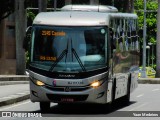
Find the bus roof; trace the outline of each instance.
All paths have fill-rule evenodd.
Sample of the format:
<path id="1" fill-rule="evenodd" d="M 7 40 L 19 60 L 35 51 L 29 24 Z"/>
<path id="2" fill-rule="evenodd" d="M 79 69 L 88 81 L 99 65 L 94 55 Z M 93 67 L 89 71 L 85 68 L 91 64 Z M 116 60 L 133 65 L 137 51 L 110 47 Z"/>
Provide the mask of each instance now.
<path id="1" fill-rule="evenodd" d="M 35 19 L 33 23 L 34 24 L 49 25 L 66 26 L 93 26 L 108 25 L 109 17 L 106 16 L 109 16 L 105 13 L 91 12 L 90 12 L 70 11 L 66 12 L 61 11 L 59 12 L 54 12 L 42 13 L 38 14 L 38 15 Z"/>
<path id="2" fill-rule="evenodd" d="M 137 15 L 133 14 L 125 13 L 111 13 L 97 12 L 75 11 L 61 11 L 57 12 L 43 12 L 38 14 L 33 22 L 33 24 L 41 25 L 45 25 L 62 26 L 102 26 L 106 25 L 107 27 L 109 24 L 110 18 L 117 18 L 122 17 L 127 19 L 128 18 L 137 19 Z"/>

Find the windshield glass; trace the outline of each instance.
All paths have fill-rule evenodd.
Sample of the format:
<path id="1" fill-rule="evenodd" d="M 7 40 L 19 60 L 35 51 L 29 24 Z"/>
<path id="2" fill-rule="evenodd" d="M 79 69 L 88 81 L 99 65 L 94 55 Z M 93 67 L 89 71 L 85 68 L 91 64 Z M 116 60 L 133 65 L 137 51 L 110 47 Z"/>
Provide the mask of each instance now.
<path id="1" fill-rule="evenodd" d="M 39 26 L 35 26 L 33 27 L 32 38 L 31 59 L 31 65 L 38 68 L 45 70 L 52 71 L 57 71 L 76 72 L 92 70 L 104 67 L 106 66 L 105 53 L 105 47 L 107 36 L 107 31 L 106 27 L 59 27 Z"/>

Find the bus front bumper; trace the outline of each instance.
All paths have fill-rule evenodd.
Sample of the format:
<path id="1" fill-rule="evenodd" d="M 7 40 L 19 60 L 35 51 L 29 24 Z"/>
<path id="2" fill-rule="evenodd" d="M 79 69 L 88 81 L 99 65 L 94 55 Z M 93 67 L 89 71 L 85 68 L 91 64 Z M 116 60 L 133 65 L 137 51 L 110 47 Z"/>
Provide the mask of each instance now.
<path id="1" fill-rule="evenodd" d="M 31 80 L 30 83 L 30 98 L 32 102 L 46 102 L 63 103 L 94 103 L 98 103 L 103 104 L 107 102 L 107 82 L 105 82 L 100 86 L 96 88 L 93 88 L 91 87 L 87 89 L 86 90 L 73 92 L 71 91 L 65 92 L 67 91 L 55 91 L 50 89 L 45 86 L 39 86 L 35 85 Z M 71 89 L 69 88 L 65 87 L 67 88 L 65 89 Z"/>

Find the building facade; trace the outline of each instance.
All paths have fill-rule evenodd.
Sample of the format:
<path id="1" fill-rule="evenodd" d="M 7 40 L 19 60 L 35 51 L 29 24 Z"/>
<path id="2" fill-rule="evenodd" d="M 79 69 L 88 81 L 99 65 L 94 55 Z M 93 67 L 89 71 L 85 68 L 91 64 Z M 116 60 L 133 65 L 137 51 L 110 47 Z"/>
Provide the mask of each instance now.
<path id="1" fill-rule="evenodd" d="M 0 66 L 1 64 L 0 70 L 0 74 L 16 74 L 16 50 L 15 33 L 15 21 L 14 14 L 11 15 L 7 18 L 1 21 L 0 24 Z"/>

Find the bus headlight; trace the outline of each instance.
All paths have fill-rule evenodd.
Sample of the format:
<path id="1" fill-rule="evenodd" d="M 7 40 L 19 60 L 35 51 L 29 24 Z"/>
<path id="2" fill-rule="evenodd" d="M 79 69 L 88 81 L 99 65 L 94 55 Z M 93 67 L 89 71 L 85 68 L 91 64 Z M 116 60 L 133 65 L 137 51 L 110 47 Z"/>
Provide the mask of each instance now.
<path id="1" fill-rule="evenodd" d="M 98 81 L 96 81 L 92 83 L 91 84 L 90 86 L 95 88 L 100 86 L 100 82 Z"/>
<path id="2" fill-rule="evenodd" d="M 44 86 L 46 84 L 41 81 L 37 80 L 36 83 L 36 85 L 40 86 Z"/>

